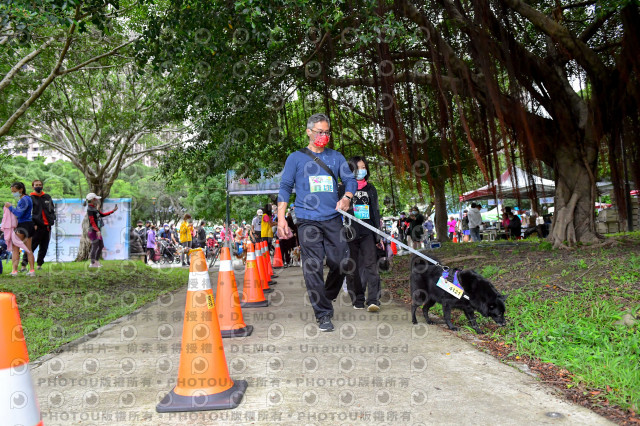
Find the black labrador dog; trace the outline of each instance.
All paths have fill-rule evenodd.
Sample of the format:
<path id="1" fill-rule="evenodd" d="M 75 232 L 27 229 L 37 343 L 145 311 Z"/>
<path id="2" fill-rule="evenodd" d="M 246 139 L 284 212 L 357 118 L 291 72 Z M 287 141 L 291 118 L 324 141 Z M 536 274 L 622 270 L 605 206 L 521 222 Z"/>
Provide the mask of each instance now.
<path id="1" fill-rule="evenodd" d="M 451 277 L 457 272 L 459 282 L 468 298 L 463 297 L 457 298 L 436 285 L 443 272 L 443 268 L 430 263 L 418 256 L 413 255 L 411 259 L 411 285 L 412 307 L 412 323 L 417 325 L 416 312 L 417 308 L 422 305 L 423 314 L 428 324 L 433 324 L 428 315 L 429 309 L 437 303 L 442 304 L 445 323 L 452 330 L 458 330 L 451 321 L 451 308 L 462 309 L 469 321 L 471 326 L 477 333 L 482 334 L 475 318 L 475 311 L 486 317 L 490 317 L 499 325 L 503 327 L 506 323 L 504 316 L 506 295 L 501 295 L 491 282 L 472 270 L 450 270 Z"/>

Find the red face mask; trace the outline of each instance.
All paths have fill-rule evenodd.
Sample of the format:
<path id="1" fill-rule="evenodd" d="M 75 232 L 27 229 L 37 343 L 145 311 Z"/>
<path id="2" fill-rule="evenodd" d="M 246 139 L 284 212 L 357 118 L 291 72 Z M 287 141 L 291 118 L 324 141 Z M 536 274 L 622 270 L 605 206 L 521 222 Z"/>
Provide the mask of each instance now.
<path id="1" fill-rule="evenodd" d="M 329 136 L 324 134 L 317 137 L 316 137 L 314 141 L 314 145 L 318 147 L 324 147 L 328 144 L 329 140 Z"/>

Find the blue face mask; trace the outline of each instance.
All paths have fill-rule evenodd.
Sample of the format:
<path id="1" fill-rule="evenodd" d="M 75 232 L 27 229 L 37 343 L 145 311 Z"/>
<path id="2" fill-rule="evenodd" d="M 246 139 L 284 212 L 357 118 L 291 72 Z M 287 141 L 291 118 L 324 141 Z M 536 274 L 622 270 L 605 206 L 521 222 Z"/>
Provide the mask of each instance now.
<path id="1" fill-rule="evenodd" d="M 365 169 L 358 169 L 356 175 L 356 179 L 359 180 L 363 180 L 367 174 L 367 170 Z"/>
<path id="2" fill-rule="evenodd" d="M 20 198 L 21 195 L 20 192 L 12 192 L 12 196 L 15 198 Z"/>

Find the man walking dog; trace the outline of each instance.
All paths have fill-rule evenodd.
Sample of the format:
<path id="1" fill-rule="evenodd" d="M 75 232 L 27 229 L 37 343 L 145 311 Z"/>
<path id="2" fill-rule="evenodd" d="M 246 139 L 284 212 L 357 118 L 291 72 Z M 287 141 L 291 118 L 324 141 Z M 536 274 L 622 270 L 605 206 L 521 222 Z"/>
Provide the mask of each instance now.
<path id="1" fill-rule="evenodd" d="M 286 218 L 286 210 L 292 190 L 295 186 L 296 193 L 295 208 L 297 219 L 298 237 L 302 252 L 303 273 L 309 297 L 320 331 L 332 331 L 334 327 L 331 321 L 333 314 L 332 300 L 338 296 L 348 265 L 348 244 L 342 232 L 343 224 L 337 209 L 347 211 L 357 186 L 355 178 L 342 154 L 326 147 L 330 137 L 330 122 L 328 117 L 322 114 L 315 114 L 308 118 L 306 132 L 309 138 L 309 143 L 307 147 L 288 156 L 283 171 L 278 198 L 278 234 L 282 239 L 291 234 Z M 338 195 L 338 176 L 345 186 L 345 195 L 340 199 Z M 325 283 L 323 277 L 323 264 L 326 255 L 329 272 Z"/>

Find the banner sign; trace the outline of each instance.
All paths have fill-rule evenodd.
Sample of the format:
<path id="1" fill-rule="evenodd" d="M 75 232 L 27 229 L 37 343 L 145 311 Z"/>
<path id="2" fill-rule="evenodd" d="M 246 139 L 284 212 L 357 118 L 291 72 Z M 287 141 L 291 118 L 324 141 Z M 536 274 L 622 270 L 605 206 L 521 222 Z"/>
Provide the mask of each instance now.
<path id="1" fill-rule="evenodd" d="M 229 182 L 228 187 L 229 195 L 259 195 L 278 194 L 279 190 L 282 172 L 270 178 L 264 177 L 263 173 L 259 179 L 254 180 L 247 178 L 239 178 L 233 170 L 229 170 Z"/>
<path id="2" fill-rule="evenodd" d="M 86 215 L 87 207 L 82 199 L 53 199 L 56 212 L 56 222 L 53 228 L 45 262 L 65 262 L 74 261 L 77 256 L 81 238 L 83 234 L 82 224 Z M 129 258 L 129 239 L 131 204 L 131 198 L 112 199 L 104 199 L 100 210 L 104 212 L 113 210 L 117 203 L 119 210 L 103 218 L 104 225 L 101 231 L 105 247 L 103 254 L 104 260 L 124 260 Z"/>

